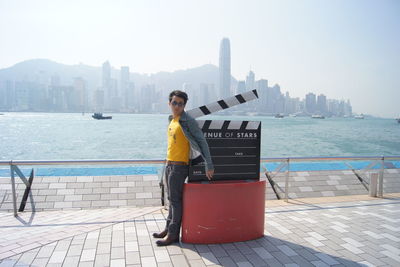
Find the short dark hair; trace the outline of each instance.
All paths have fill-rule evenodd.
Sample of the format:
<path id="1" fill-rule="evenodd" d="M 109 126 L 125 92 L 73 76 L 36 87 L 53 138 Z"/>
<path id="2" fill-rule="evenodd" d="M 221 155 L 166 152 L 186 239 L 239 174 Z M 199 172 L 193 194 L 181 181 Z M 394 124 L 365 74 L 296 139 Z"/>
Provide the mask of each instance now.
<path id="1" fill-rule="evenodd" d="M 169 102 L 171 102 L 174 95 L 175 96 L 182 98 L 184 100 L 184 104 L 186 104 L 188 100 L 188 95 L 184 92 L 179 90 L 176 90 L 172 91 L 169 95 Z"/>

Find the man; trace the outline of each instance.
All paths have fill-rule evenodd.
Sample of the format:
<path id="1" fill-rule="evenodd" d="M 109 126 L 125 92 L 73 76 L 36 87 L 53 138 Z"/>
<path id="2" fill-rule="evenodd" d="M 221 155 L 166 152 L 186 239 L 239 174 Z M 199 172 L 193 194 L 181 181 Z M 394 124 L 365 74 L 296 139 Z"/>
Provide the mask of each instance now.
<path id="1" fill-rule="evenodd" d="M 166 246 L 179 241 L 179 235 L 182 217 L 182 197 L 184 181 L 188 175 L 189 165 L 190 159 L 194 159 L 194 155 L 201 155 L 205 161 L 206 175 L 210 181 L 214 173 L 214 168 L 212 163 L 208 145 L 201 130 L 194 119 L 184 111 L 185 106 L 188 100 L 187 93 L 177 90 L 171 92 L 169 96 L 169 104 L 172 113 L 169 117 L 170 122 L 167 133 L 168 137 L 167 164 L 165 173 L 167 186 L 169 205 L 169 212 L 164 231 L 157 233 L 153 233 L 154 238 L 164 238 L 155 242 L 159 246 Z"/>

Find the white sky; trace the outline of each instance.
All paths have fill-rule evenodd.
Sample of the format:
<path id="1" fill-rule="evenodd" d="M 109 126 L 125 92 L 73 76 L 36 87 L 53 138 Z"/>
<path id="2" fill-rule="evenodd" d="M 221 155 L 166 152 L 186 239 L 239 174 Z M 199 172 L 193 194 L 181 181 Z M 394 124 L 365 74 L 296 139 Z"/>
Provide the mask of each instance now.
<path id="1" fill-rule="evenodd" d="M 257 78 L 268 79 L 271 86 L 276 83 L 280 84 L 282 92 L 289 91 L 291 96 L 303 98 L 307 92 L 324 93 L 328 98 L 350 99 L 355 112 L 361 112 L 388 117 L 400 117 L 400 0 L 308 0 L 244 1 L 192 0 L 139 1 L 127 0 L 102 1 L 16 0 L 0 0 L 0 68 L 6 68 L 26 59 L 45 58 L 66 64 L 82 63 L 99 67 L 105 60 L 109 60 L 112 66 L 118 68 L 122 65 L 130 66 L 132 72 L 151 73 L 162 71 L 172 71 L 194 67 L 209 63 L 218 65 L 219 43 L 223 37 L 229 37 L 231 44 L 232 76 L 243 81 L 251 67 Z"/>

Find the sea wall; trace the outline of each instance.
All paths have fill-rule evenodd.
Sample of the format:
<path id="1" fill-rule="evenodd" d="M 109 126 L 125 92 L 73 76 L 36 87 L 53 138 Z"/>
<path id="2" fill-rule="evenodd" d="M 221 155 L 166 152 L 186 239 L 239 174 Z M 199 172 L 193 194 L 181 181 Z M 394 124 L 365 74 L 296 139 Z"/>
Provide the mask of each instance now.
<path id="1" fill-rule="evenodd" d="M 28 199 L 25 210 L 32 210 L 33 208 L 37 211 L 46 210 L 73 209 L 107 208 L 114 207 L 139 206 L 161 206 L 161 191 L 159 185 L 159 179 L 157 175 L 122 175 L 120 176 L 76 176 L 54 177 L 35 177 L 33 181 L 31 190 L 32 194 Z M 0 211 L 13 211 L 10 178 L 0 178 L 0 200 L 3 200 L 0 206 Z M 18 208 L 21 201 L 26 185 L 16 176 L 17 194 L 17 202 Z M 30 200 L 33 199 L 33 206 Z"/>
<path id="2" fill-rule="evenodd" d="M 115 175 L 111 176 L 73 176 L 51 177 L 35 177 L 32 186 L 32 190 L 24 211 L 37 210 L 35 211 L 69 209 L 90 209 L 135 206 L 161 206 L 161 192 L 158 175 Z M 306 172 L 290 172 L 288 194 L 290 198 L 321 197 L 330 197 L 348 195 L 368 195 L 370 172 L 357 172 L 357 175 L 352 171 L 310 171 Z M 261 172 L 260 179 L 267 180 L 266 191 L 266 200 L 271 200 L 285 197 L 285 183 L 286 173 L 268 173 L 269 179 Z M 1 177 L 0 182 L 0 211 L 6 211 L 10 212 L 13 210 L 10 177 Z M 385 169 L 384 176 L 384 193 L 400 193 L 400 169 Z M 16 177 L 17 207 L 19 207 L 26 186 L 19 177 Z"/>

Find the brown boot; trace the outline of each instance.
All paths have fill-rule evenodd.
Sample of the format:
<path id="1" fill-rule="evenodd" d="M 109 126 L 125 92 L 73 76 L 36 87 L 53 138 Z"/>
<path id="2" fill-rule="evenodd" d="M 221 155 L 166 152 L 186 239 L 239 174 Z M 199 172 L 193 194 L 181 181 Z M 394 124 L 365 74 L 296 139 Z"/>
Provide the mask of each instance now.
<path id="1" fill-rule="evenodd" d="M 159 233 L 153 233 L 153 237 L 156 238 L 163 238 L 168 234 L 168 230 L 167 229 Z"/>
<path id="2" fill-rule="evenodd" d="M 155 241 L 157 242 L 155 243 L 159 246 L 167 246 L 173 244 L 171 243 L 179 242 L 179 236 L 175 237 L 177 236 L 173 236 L 169 234 L 162 240 Z"/>

